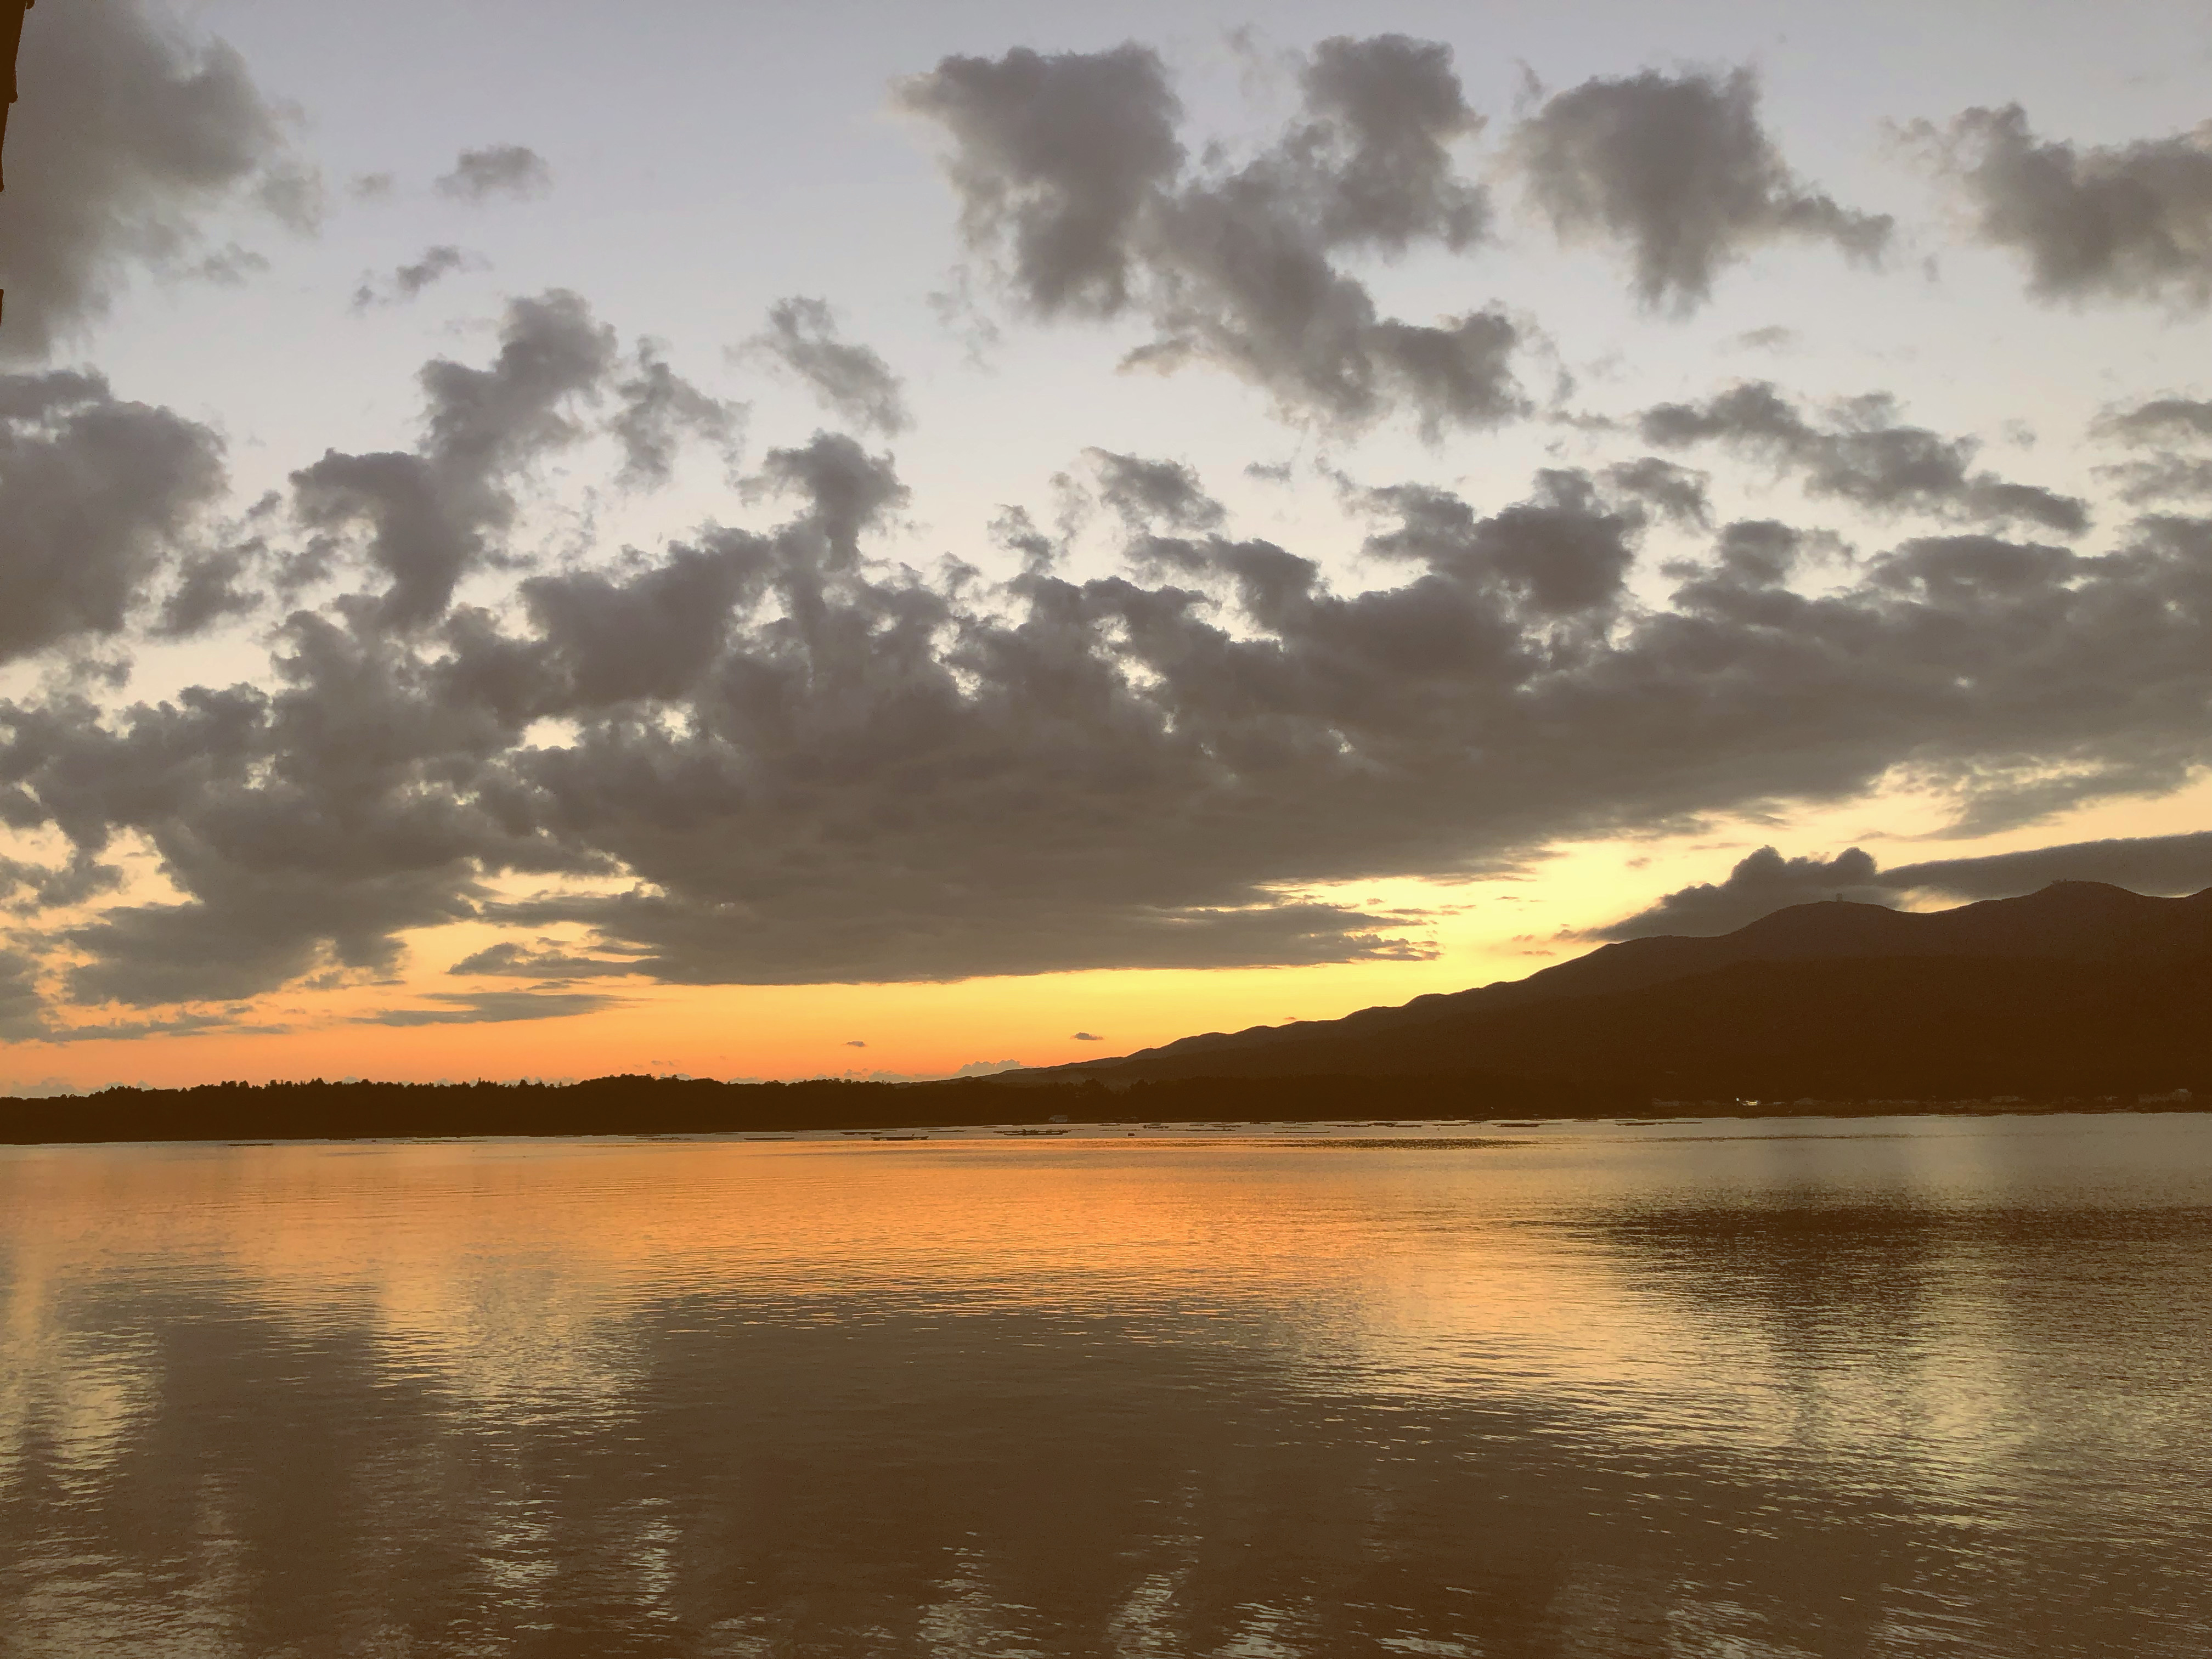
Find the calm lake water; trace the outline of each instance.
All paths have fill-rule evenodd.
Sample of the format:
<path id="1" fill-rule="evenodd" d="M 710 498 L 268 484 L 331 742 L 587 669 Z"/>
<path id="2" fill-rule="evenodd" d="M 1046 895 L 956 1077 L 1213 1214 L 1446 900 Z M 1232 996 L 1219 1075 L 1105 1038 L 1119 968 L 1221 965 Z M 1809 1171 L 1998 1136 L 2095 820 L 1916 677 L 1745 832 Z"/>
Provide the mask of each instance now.
<path id="1" fill-rule="evenodd" d="M 1428 1144 L 1346 1146 L 1210 1137 L 119 1147 L 0 1151 L 0 1655 L 1027 1656 L 2206 1655 L 2212 1639 L 2212 1116 L 2184 1115 L 1462 1128 Z"/>

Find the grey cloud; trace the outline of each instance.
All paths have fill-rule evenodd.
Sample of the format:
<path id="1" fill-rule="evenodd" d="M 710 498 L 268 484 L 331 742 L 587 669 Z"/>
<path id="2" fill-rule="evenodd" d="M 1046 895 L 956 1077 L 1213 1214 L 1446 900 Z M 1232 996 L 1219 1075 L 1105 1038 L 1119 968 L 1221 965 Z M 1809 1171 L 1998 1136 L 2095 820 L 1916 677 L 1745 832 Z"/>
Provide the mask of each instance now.
<path id="1" fill-rule="evenodd" d="M 2099 435 L 2129 441 L 2179 439 L 2212 439 L 2212 402 L 2175 398 L 2163 398 L 2146 401 L 2130 408 L 2112 412 L 2099 421 L 2095 428 Z"/>
<path id="2" fill-rule="evenodd" d="M 1844 898 L 1872 902 L 1882 898 L 1875 859 L 1856 847 L 1827 860 L 1805 856 L 1784 858 L 1774 847 L 1762 847 L 1737 862 L 1722 884 L 1698 884 L 1668 893 L 1648 908 L 1610 925 L 1589 931 L 1581 937 L 1612 940 L 1663 935 L 1701 936 L 1725 933 L 1776 910 L 1796 904 Z"/>
<path id="3" fill-rule="evenodd" d="M 1769 845 L 1740 860 L 1722 884 L 1696 884 L 1668 894 L 1644 910 L 1583 936 L 1615 940 L 1663 934 L 1707 935 L 1726 933 L 1786 906 L 1838 898 L 1893 905 L 1914 894 L 1975 901 L 2030 894 L 2053 881 L 2100 881 L 2151 894 L 2181 895 L 2212 887 L 2212 831 L 2078 842 L 2004 854 L 1920 862 L 1883 870 L 1863 850 L 1853 848 L 1830 859 L 1784 856 Z"/>
<path id="4" fill-rule="evenodd" d="M 628 976 L 641 972 L 636 963 L 612 958 L 582 957 L 556 949 L 532 950 L 513 941 L 504 941 L 474 953 L 454 963 L 447 971 L 455 976 L 477 975 L 546 980 Z"/>
<path id="5" fill-rule="evenodd" d="M 378 305 L 395 305 L 411 301 L 447 275 L 482 267 L 482 262 L 454 245 L 442 244 L 428 247 L 418 260 L 398 266 L 380 283 L 364 281 L 354 295 L 350 307 L 357 314 Z"/>
<path id="6" fill-rule="evenodd" d="M 169 554 L 191 546 L 196 525 L 228 488 L 221 442 L 210 430 L 166 410 L 117 399 L 98 375 L 58 372 L 29 375 L 0 375 L 0 662 L 82 636 L 116 635 Z"/>
<path id="7" fill-rule="evenodd" d="M 226 204 L 246 201 L 289 223 L 312 216 L 315 191 L 293 157 L 282 124 L 236 52 L 222 42 L 189 40 L 136 0 L 106 0 L 101 3 L 58 4 L 39 11 L 24 29 L 20 76 L 24 92 L 9 117 L 7 162 L 11 186 L 0 195 L 0 283 L 9 296 L 0 356 L 36 362 L 105 314 L 134 266 L 179 271 L 189 266 L 203 216 Z"/>
<path id="8" fill-rule="evenodd" d="M 1083 1042 L 1097 1042 L 1104 1040 L 1100 1036 L 1085 1031 L 1079 1031 L 1073 1035 L 1073 1040 Z"/>
<path id="9" fill-rule="evenodd" d="M 1716 441 L 1798 473 L 1808 495 L 1840 499 L 1876 512 L 1917 511 L 1960 520 L 1995 522 L 2020 521 L 2068 534 L 2080 534 L 2088 524 L 2087 508 L 2081 500 L 1972 468 L 1978 443 L 1899 423 L 1894 401 L 1881 394 L 1841 403 L 1818 424 L 1767 381 L 1744 382 L 1699 404 L 1662 404 L 1643 413 L 1638 428 L 1645 441 L 1670 448 Z"/>
<path id="10" fill-rule="evenodd" d="M 745 412 L 744 405 L 716 398 L 676 374 L 655 345 L 641 342 L 633 371 L 614 386 L 619 406 L 608 423 L 624 455 L 617 482 L 634 486 L 660 488 L 671 481 L 677 456 L 686 439 L 701 441 L 713 448 L 730 468 L 737 465 Z"/>
<path id="11" fill-rule="evenodd" d="M 284 621 L 266 681 L 111 710 L 65 691 L 0 706 L 0 822 L 58 831 L 90 868 L 121 838 L 150 848 L 181 901 L 111 904 L 61 931 L 50 973 L 76 1001 L 155 1006 L 394 969 L 406 931 L 462 918 L 582 937 L 482 955 L 469 971 L 541 980 L 629 973 L 684 984 L 912 981 L 1078 969 L 1414 959 L 1434 951 L 1423 917 L 1316 899 L 1317 884 L 1502 869 L 1550 842 L 1906 783 L 1952 796 L 1962 823 L 2016 822 L 2097 797 L 2174 787 L 2212 758 L 2203 710 L 2212 692 L 2212 521 L 2147 517 L 2098 552 L 1973 534 L 1911 538 L 1857 562 L 1815 595 L 1792 585 L 1819 526 L 1727 524 L 1653 596 L 1630 580 L 1645 532 L 1692 480 L 1656 469 L 1542 471 L 1522 500 L 1492 508 L 1425 484 L 1358 492 L 1372 586 L 1340 589 L 1316 560 L 1237 533 L 1194 472 L 1137 455 L 1092 457 L 1127 556 L 1121 569 L 1073 580 L 1036 556 L 1002 581 L 957 563 L 926 574 L 881 556 L 905 495 L 890 460 L 842 435 L 767 454 L 753 499 L 782 501 L 762 529 L 708 526 L 664 551 L 527 576 L 498 609 L 427 605 L 393 627 L 386 562 L 370 562 L 371 588 Z M 414 461 L 490 488 L 579 427 L 568 404 L 620 372 L 580 301 L 525 307 L 489 369 L 433 365 L 430 431 Z M 471 562 L 505 558 L 496 514 L 472 520 Z"/>
<path id="12" fill-rule="evenodd" d="M 1648 455 L 1630 462 L 1615 464 L 1605 469 L 1603 477 L 1607 485 L 1620 493 L 1644 503 L 1667 519 L 1685 528 L 1711 528 L 1711 507 L 1706 490 L 1707 475 Z"/>
<path id="13" fill-rule="evenodd" d="M 16 900 L 11 907 L 26 914 L 42 909 L 73 907 L 119 888 L 123 873 L 118 866 L 101 863 L 81 846 L 58 867 L 30 864 L 0 857 L 0 901 Z"/>
<path id="14" fill-rule="evenodd" d="M 348 183 L 348 191 L 355 199 L 364 202 L 374 202 L 388 199 L 395 193 L 397 183 L 395 175 L 389 172 L 380 171 L 356 175 Z"/>
<path id="15" fill-rule="evenodd" d="M 1341 267 L 1346 254 L 1395 255 L 1426 245 L 1462 252 L 1481 240 L 1489 216 L 1483 191 L 1455 173 L 1451 146 L 1480 128 L 1442 46 L 1385 36 L 1325 40 L 1303 67 L 1301 112 L 1267 149 L 1239 167 L 1206 157 L 1194 167 L 1177 133 L 1182 113 L 1158 57 L 1143 46 L 1045 58 L 1018 50 L 999 60 L 951 58 L 900 87 L 902 106 L 940 124 L 953 143 L 946 169 L 961 200 L 963 235 L 972 256 L 989 263 L 1018 304 L 1040 317 L 1141 315 L 1155 331 L 1127 364 L 1167 371 L 1199 361 L 1225 368 L 1272 394 L 1287 414 L 1358 427 L 1403 405 L 1432 439 L 1447 428 L 1495 426 L 1528 407 L 1510 367 L 1522 328 L 1495 307 L 1421 323 L 1382 317 L 1365 284 Z"/>
<path id="16" fill-rule="evenodd" d="M 1181 533 L 1216 529 L 1225 521 L 1225 509 L 1206 492 L 1194 470 L 1184 463 L 1153 459 L 1095 449 L 1087 453 L 1098 471 L 1098 500 L 1117 515 L 1132 534 L 1159 527 Z"/>
<path id="17" fill-rule="evenodd" d="M 34 1040 L 45 1025 L 44 1004 L 37 986 L 39 962 L 30 956 L 0 946 L 0 1041 Z"/>
<path id="18" fill-rule="evenodd" d="M 1827 241 L 1857 260 L 1875 258 L 1890 240 L 1892 220 L 1845 208 L 1795 178 L 1759 118 L 1757 79 L 1748 69 L 1726 73 L 1695 71 L 1673 76 L 1649 70 L 1628 78 L 1591 80 L 1549 99 L 1513 136 L 1513 157 L 1532 200 L 1565 238 L 1601 237 L 1623 246 L 1631 258 L 1637 294 L 1645 306 L 1687 312 L 1708 299 L 1717 273 L 1755 246 L 1788 236 Z"/>
<path id="19" fill-rule="evenodd" d="M 2212 301 L 2212 121 L 2182 134 L 2112 146 L 2086 147 L 2037 137 L 2020 105 L 1966 110 L 1940 132 L 1923 123 L 1913 130 L 1958 183 L 1973 209 L 1979 240 L 2022 256 L 2029 270 L 2029 292 L 2047 301 L 2148 300 L 2199 309 Z"/>
<path id="20" fill-rule="evenodd" d="M 2212 439 L 2212 402 L 2165 397 L 2106 414 L 2093 425 L 2094 435 L 2131 446 L 2144 453 L 2141 459 L 2097 467 L 2097 477 L 2117 489 L 2122 500 L 2135 505 L 2180 499 L 2212 499 L 2212 456 L 2164 447 Z"/>
<path id="21" fill-rule="evenodd" d="M 390 580 L 379 604 L 386 623 L 401 628 L 422 626 L 443 613 L 460 578 L 484 558 L 488 541 L 511 523 L 515 507 L 508 484 L 544 454 L 579 439 L 585 430 L 568 410 L 576 400 L 600 396 L 615 362 L 614 331 L 597 323 L 578 295 L 558 290 L 509 303 L 495 364 L 483 370 L 441 359 L 426 365 L 420 376 L 428 404 L 426 440 L 416 452 L 348 454 L 333 451 L 292 476 L 296 514 L 305 526 L 328 537 L 363 529 L 367 559 Z"/>
<path id="22" fill-rule="evenodd" d="M 2117 489 L 2122 501 L 2135 505 L 2184 499 L 2212 499 L 2212 458 L 2168 454 L 2151 459 L 2095 468 L 2098 477 Z"/>
<path id="23" fill-rule="evenodd" d="M 46 1019 L 26 1039 L 54 1045 L 88 1042 L 131 1041 L 151 1037 L 187 1036 L 236 1029 L 251 1011 L 241 1005 L 214 1012 L 190 1011 L 160 1018 L 101 1021 L 81 1024 L 59 1024 Z M 260 1030 L 282 1030 L 282 1026 L 263 1026 Z"/>
<path id="24" fill-rule="evenodd" d="M 175 582 L 165 597 L 149 630 L 156 637 L 173 639 L 194 635 L 225 620 L 251 614 L 262 602 L 262 594 L 245 585 L 245 579 L 258 564 L 264 550 L 255 544 L 240 544 L 189 553 L 179 562 Z"/>
<path id="25" fill-rule="evenodd" d="M 890 436 L 906 429 L 910 423 L 899 378 L 877 352 L 865 345 L 840 339 L 834 312 L 820 299 L 794 296 L 775 302 L 769 313 L 769 329 L 747 343 L 746 351 L 774 362 L 799 379 L 829 410 L 848 422 Z"/>
<path id="26" fill-rule="evenodd" d="M 434 1009 L 392 1008 L 362 1016 L 357 1023 L 402 1027 L 452 1024 L 501 1024 L 573 1017 L 620 1005 L 621 999 L 601 993 L 514 991 L 430 994 L 428 1000 L 441 1006 Z"/>
<path id="27" fill-rule="evenodd" d="M 524 199 L 540 195 L 551 187 L 552 175 L 550 165 L 536 151 L 520 144 L 503 143 L 461 151 L 453 169 L 434 181 L 437 191 L 450 198 L 478 205 L 496 198 Z"/>
<path id="28" fill-rule="evenodd" d="M 1041 314 L 1113 315 L 1130 302 L 1139 227 L 1185 161 L 1176 129 L 1182 112 L 1157 53 L 1133 42 L 1098 53 L 1041 54 L 1019 47 L 996 60 L 955 56 L 896 88 L 900 107 L 942 125 L 955 143 L 945 166 L 961 200 L 963 233 L 977 251 L 1004 248 L 1014 290 Z"/>

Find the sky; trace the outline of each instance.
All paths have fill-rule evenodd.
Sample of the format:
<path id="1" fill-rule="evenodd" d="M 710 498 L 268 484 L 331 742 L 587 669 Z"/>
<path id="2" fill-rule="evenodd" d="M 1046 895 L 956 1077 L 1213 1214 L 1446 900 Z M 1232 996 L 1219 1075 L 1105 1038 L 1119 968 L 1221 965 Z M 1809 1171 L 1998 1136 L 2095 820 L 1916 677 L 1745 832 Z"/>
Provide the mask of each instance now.
<path id="1" fill-rule="evenodd" d="M 926 1076 L 1103 1056 L 1204 1030 L 1316 1018 L 1525 973 L 1613 938 L 1733 927 L 1781 904 L 1837 895 L 1924 908 L 2085 878 L 2174 894 L 2212 884 L 2212 17 L 2178 6 L 689 5 L 47 0 L 27 19 L 0 228 L 0 1090 L 282 1077 Z"/>

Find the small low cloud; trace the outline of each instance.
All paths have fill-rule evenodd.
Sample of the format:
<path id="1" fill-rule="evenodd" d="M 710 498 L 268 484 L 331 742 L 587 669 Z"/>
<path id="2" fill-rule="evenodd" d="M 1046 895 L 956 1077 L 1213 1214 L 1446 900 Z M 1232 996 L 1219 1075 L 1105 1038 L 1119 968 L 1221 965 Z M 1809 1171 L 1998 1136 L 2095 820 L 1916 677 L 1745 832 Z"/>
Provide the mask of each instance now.
<path id="1" fill-rule="evenodd" d="M 869 1045 L 865 1040 L 853 1040 L 846 1042 L 843 1046 L 856 1048 L 866 1048 Z"/>
<path id="2" fill-rule="evenodd" d="M 2212 830 L 2153 837 L 2108 839 L 1983 856 L 1926 861 L 1882 870 L 1870 854 L 1855 847 L 1828 859 L 1784 856 L 1770 845 L 1740 859 L 1723 882 L 1697 884 L 1674 890 L 1639 913 L 1577 936 L 1586 939 L 1616 940 L 1658 935 L 1708 936 L 1729 932 L 1783 908 L 1835 899 L 1893 905 L 1914 894 L 1968 901 L 2021 896 L 2057 881 L 2099 881 L 2152 894 L 2179 895 L 2212 886 Z"/>
<path id="3" fill-rule="evenodd" d="M 568 1017 L 592 1012 L 620 1003 L 623 1000 L 605 994 L 573 992 L 497 991 L 465 994 L 433 994 L 428 998 L 440 1007 L 388 1009 L 364 1016 L 357 1023 L 400 1027 L 456 1024 L 514 1023 Z"/>
<path id="4" fill-rule="evenodd" d="M 747 342 L 740 355 L 765 359 L 804 385 L 823 407 L 847 422 L 893 436 L 910 426 L 900 378 L 873 348 L 842 338 L 834 310 L 820 298 L 793 296 L 777 301 L 769 308 L 768 329 Z"/>
<path id="5" fill-rule="evenodd" d="M 547 161 L 533 149 L 520 144 L 505 143 L 461 151 L 452 171 L 437 179 L 435 189 L 450 198 L 474 204 L 483 204 L 499 198 L 526 199 L 544 194 L 552 185 L 552 172 Z"/>
<path id="6" fill-rule="evenodd" d="M 1091 1042 L 1104 1041 L 1100 1036 L 1085 1031 L 1078 1031 L 1073 1035 L 1073 1040 L 1080 1042 Z"/>
<path id="7" fill-rule="evenodd" d="M 392 306 L 410 301 L 446 276 L 465 270 L 484 269 L 484 262 L 458 246 L 447 244 L 428 246 L 417 260 L 396 267 L 386 277 L 365 279 L 354 294 L 349 308 L 357 315 L 374 307 Z"/>

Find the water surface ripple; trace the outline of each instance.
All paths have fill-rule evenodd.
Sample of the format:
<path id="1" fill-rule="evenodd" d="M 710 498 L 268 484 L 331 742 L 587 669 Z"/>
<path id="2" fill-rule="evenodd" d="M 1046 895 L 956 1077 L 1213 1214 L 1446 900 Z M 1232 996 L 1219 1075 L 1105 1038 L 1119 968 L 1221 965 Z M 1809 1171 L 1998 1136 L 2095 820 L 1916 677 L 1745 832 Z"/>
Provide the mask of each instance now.
<path id="1" fill-rule="evenodd" d="M 0 1656 L 2191 1656 L 2212 1652 L 2212 1116 L 2176 1115 L 1461 1129 L 1452 1144 L 1322 1146 L 1212 1138 L 100 1147 L 0 1150 Z"/>

